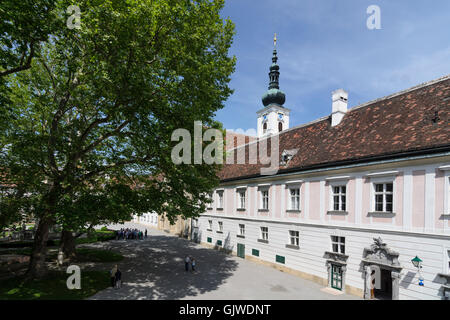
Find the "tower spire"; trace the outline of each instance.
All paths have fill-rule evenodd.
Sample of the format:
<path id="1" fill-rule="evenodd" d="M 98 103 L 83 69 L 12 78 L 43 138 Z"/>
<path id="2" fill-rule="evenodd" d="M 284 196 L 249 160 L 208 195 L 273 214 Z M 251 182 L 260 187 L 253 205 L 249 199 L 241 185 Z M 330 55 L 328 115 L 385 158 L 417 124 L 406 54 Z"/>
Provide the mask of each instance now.
<path id="1" fill-rule="evenodd" d="M 273 103 L 282 106 L 285 101 L 285 95 L 279 88 L 279 76 L 280 74 L 279 69 L 280 69 L 277 63 L 278 60 L 276 47 L 277 41 L 277 36 L 275 32 L 273 41 L 274 45 L 272 60 L 272 65 L 270 66 L 269 79 L 269 84 L 268 91 L 264 95 L 262 99 L 264 106 L 268 106 L 268 105 Z"/>

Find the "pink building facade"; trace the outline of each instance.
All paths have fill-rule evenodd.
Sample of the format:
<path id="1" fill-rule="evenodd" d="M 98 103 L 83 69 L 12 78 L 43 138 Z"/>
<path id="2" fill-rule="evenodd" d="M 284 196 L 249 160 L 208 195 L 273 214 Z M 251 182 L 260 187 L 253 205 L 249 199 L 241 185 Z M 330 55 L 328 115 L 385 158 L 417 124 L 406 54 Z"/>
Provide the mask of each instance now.
<path id="1" fill-rule="evenodd" d="M 221 184 L 213 193 L 213 204 L 199 219 L 193 231 L 197 240 L 206 245 L 223 248 L 242 258 L 255 260 L 315 281 L 332 288 L 369 299 L 448 299 L 450 271 L 450 129 L 450 77 L 445 77 L 348 110 L 341 105 L 335 108 L 343 112 L 336 121 L 332 115 L 307 124 L 279 132 L 280 171 L 273 175 L 265 176 L 258 173 L 261 166 L 236 164 L 226 164 L 220 175 Z M 347 102 L 342 90 L 333 93 L 333 105 L 337 94 L 343 95 L 340 103 Z M 422 261 L 418 268 L 412 263 L 417 256 Z"/>

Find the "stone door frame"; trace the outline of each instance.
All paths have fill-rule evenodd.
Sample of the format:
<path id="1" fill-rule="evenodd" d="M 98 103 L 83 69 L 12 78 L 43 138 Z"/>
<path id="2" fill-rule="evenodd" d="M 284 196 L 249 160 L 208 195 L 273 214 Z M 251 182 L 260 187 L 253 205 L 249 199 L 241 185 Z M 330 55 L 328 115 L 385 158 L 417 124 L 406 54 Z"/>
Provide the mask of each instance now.
<path id="1" fill-rule="evenodd" d="M 370 248 L 364 248 L 364 257 L 362 260 L 364 271 L 364 277 L 365 281 L 364 290 L 364 299 L 371 300 L 371 292 L 372 284 L 371 271 L 375 267 L 381 270 L 387 270 L 391 272 L 392 286 L 392 300 L 399 300 L 399 293 L 400 273 L 402 268 L 398 260 L 399 254 L 388 247 L 381 238 L 374 238 L 374 242 Z"/>

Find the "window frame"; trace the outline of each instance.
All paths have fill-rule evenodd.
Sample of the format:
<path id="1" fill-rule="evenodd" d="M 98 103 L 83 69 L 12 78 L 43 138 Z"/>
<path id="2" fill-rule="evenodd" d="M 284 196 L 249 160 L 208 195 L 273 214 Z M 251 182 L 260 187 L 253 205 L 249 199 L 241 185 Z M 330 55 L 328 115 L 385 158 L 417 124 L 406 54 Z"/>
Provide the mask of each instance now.
<path id="1" fill-rule="evenodd" d="M 218 190 L 216 192 L 218 199 L 217 204 L 217 208 L 215 209 L 222 210 L 223 210 L 224 206 L 224 196 L 225 194 L 224 190 Z"/>
<path id="2" fill-rule="evenodd" d="M 270 200 L 269 202 L 270 196 L 270 187 L 259 188 L 260 199 L 259 204 L 259 210 L 262 211 L 269 211 L 270 205 Z M 264 193 L 268 192 L 267 193 L 267 207 L 264 206 L 265 203 L 264 198 L 265 200 Z"/>
<path id="3" fill-rule="evenodd" d="M 269 241 L 268 231 L 268 227 L 266 226 L 261 226 L 260 229 L 260 239 L 264 241 Z M 265 231 L 263 231 L 263 229 L 264 227 Z"/>
<path id="4" fill-rule="evenodd" d="M 223 221 L 217 221 L 217 227 L 218 225 L 217 232 L 223 233 Z"/>
<path id="5" fill-rule="evenodd" d="M 246 210 L 247 198 L 247 187 L 237 187 L 236 190 L 237 203 L 236 208 L 239 211 L 244 211 Z M 243 200 L 243 207 L 242 204 L 242 198 Z M 243 198 L 242 196 L 243 193 Z"/>
<path id="6" fill-rule="evenodd" d="M 245 237 L 245 224 L 238 224 L 238 231 L 239 231 L 238 235 L 242 237 Z"/>
<path id="7" fill-rule="evenodd" d="M 385 182 L 372 182 L 372 202 L 373 200 L 372 208 L 372 212 L 377 213 L 394 213 L 394 185 L 393 181 L 389 181 Z M 382 200 L 381 204 L 382 206 L 382 210 L 377 210 L 377 204 L 380 202 L 377 202 L 377 196 L 381 196 L 380 195 L 382 196 Z M 391 206 L 391 210 L 386 210 L 388 209 L 387 207 L 388 203 L 387 198 L 390 194 L 392 197 Z M 377 186 L 379 186 L 380 185 L 384 186 L 382 191 L 377 191 Z M 388 185 L 392 185 L 392 191 L 387 191 L 387 187 Z"/>
<path id="8" fill-rule="evenodd" d="M 289 235 L 289 244 L 290 246 L 299 247 L 299 231 L 297 230 L 290 230 L 288 231 Z M 296 233 L 296 235 L 292 235 L 292 233 Z M 293 241 L 294 238 L 294 243 L 292 243 Z"/>
<path id="9" fill-rule="evenodd" d="M 330 238 L 331 248 L 331 252 L 345 255 L 346 239 L 346 237 L 341 235 L 331 235 Z M 334 245 L 337 245 L 338 250 L 336 252 L 334 249 Z M 337 241 L 334 241 L 333 239 L 334 237 L 337 238 Z M 344 249 L 343 251 L 345 252 L 342 252 L 342 247 L 341 247 L 342 245 Z M 343 242 L 341 241 L 343 238 Z"/>

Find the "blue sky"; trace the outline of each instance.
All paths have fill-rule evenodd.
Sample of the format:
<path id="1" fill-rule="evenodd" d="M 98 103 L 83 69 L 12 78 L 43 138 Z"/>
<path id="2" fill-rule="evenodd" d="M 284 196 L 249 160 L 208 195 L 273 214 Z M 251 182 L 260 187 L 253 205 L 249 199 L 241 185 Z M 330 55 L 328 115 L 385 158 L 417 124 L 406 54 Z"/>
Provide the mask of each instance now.
<path id="1" fill-rule="evenodd" d="M 280 69 L 280 88 L 286 95 L 285 107 L 291 109 L 291 127 L 331 114 L 331 91 L 342 87 L 349 92 L 349 108 L 446 75 L 450 73 L 450 0 L 421 1 L 411 0 L 277 0 L 227 0 L 222 15 L 223 19 L 228 17 L 235 23 L 236 33 L 230 54 L 237 56 L 237 66 L 230 85 L 235 91 L 225 104 L 225 108 L 217 112 L 216 119 L 222 122 L 227 129 L 256 129 L 256 112 L 263 107 L 261 97 L 268 88 L 268 75 L 273 47 L 273 34 L 277 33 L 277 46 Z M 369 16 L 366 11 L 370 5 L 378 5 L 381 10 L 381 30 L 369 30 L 365 24 Z"/>

